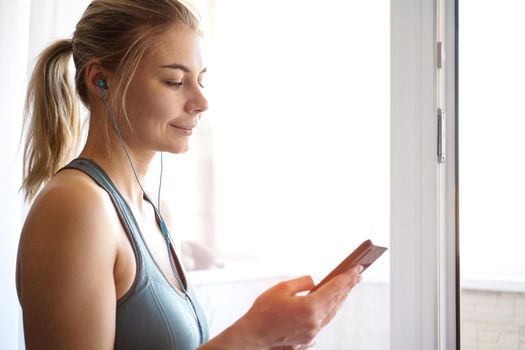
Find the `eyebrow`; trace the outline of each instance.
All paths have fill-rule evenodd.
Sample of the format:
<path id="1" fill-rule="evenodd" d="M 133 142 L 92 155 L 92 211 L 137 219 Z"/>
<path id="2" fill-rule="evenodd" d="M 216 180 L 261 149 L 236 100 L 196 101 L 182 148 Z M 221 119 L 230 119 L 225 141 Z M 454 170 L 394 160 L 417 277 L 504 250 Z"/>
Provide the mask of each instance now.
<path id="1" fill-rule="evenodd" d="M 191 72 L 191 70 L 187 67 L 181 64 L 177 64 L 176 63 L 172 64 L 160 66 L 162 68 L 176 69 L 181 70 L 187 73 Z M 208 70 L 207 69 L 206 67 L 200 71 L 199 74 L 204 73 Z"/>

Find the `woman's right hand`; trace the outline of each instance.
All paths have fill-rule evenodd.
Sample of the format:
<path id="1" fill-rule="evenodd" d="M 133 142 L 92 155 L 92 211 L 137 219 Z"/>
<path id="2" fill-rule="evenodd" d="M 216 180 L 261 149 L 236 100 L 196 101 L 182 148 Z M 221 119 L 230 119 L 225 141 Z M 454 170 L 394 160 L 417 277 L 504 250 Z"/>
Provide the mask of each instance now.
<path id="1" fill-rule="evenodd" d="M 238 321 L 240 326 L 244 327 L 247 333 L 251 333 L 253 338 L 257 340 L 260 345 L 266 348 L 272 347 L 276 349 L 283 346 L 294 346 L 287 349 L 306 349 L 312 344 L 319 331 L 333 318 L 351 290 L 361 279 L 360 273 L 362 270 L 362 266 L 357 266 L 349 271 L 334 278 L 315 292 L 305 295 L 296 295 L 299 293 L 311 290 L 314 286 L 314 282 L 310 276 L 306 276 L 292 280 L 281 282 L 260 295 L 246 314 Z"/>

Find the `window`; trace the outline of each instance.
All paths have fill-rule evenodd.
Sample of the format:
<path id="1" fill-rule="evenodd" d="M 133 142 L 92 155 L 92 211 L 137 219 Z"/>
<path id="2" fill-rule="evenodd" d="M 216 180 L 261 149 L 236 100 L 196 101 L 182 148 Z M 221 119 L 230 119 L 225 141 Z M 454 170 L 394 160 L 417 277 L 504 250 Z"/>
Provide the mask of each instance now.
<path id="1" fill-rule="evenodd" d="M 525 29 L 522 19 L 525 14 L 525 3 L 518 1 L 505 0 L 496 3 L 459 1 L 459 111 L 460 221 L 462 292 L 462 343 L 464 349 L 492 348 L 513 349 L 525 346 L 525 259 L 523 254 L 525 225 L 523 217 L 525 190 L 525 168 L 522 155 L 525 148 L 523 110 L 523 82 L 525 78 L 525 48 L 518 44 Z"/>
<path id="2" fill-rule="evenodd" d="M 212 178 L 196 185 L 184 180 L 181 186 L 196 186 L 197 191 L 206 192 L 201 196 L 172 196 L 181 203 L 175 203 L 177 217 L 180 221 L 179 228 L 190 228 L 196 218 L 190 206 L 208 195 L 210 200 L 202 202 L 205 206 L 213 204 L 209 233 L 201 243 L 208 246 L 225 270 L 244 269 L 252 279 L 255 269 L 265 276 L 311 274 L 319 280 L 365 239 L 372 239 L 376 244 L 389 246 L 390 166 L 390 44 L 389 2 L 371 3 L 352 1 L 269 1 L 262 2 L 230 1 L 212 2 L 206 11 L 211 14 L 212 22 L 207 33 L 209 77 L 206 87 L 211 108 L 204 116 L 210 143 L 193 140 L 197 147 L 206 143 L 208 157 L 194 147 L 187 155 L 171 157 L 176 162 L 193 162 L 189 157 L 200 157 Z M 389 348 L 389 262 L 386 254 L 366 272 L 364 283 L 356 290 L 341 317 L 325 334 L 345 334 L 345 340 L 337 336 L 321 338 L 320 348 L 348 348 L 351 344 L 333 342 L 351 341 L 354 349 Z M 175 170 L 172 179 L 174 187 L 182 175 Z M 230 311 L 215 304 L 216 314 Z M 194 237 L 195 230 L 188 230 L 188 237 Z M 201 179 L 191 175 L 185 179 Z"/>
<path id="3" fill-rule="evenodd" d="M 435 247 L 427 232 L 433 223 L 419 224 L 433 216 L 432 197 L 422 189 L 435 187 L 433 180 L 418 162 L 435 157 L 432 141 L 434 120 L 426 117 L 435 108 L 427 101 L 433 92 L 427 74 L 427 59 L 434 56 L 432 39 L 433 2 L 428 0 L 397 0 L 388 2 L 328 1 L 268 1 L 263 4 L 238 0 L 193 0 L 203 18 L 208 46 L 209 81 L 207 87 L 211 108 L 193 139 L 193 146 L 188 154 L 165 157 L 163 193 L 174 210 L 177 239 L 193 240 L 215 253 L 215 260 L 228 268 L 214 270 L 204 277 L 195 271 L 191 281 L 207 281 L 206 286 L 226 286 L 222 294 L 213 294 L 215 303 L 224 308 L 208 314 L 218 330 L 236 315 L 220 316 L 251 303 L 256 293 L 249 294 L 243 281 L 218 282 L 212 278 L 233 266 L 250 267 L 261 263 L 272 275 L 279 270 L 287 274 L 311 273 L 320 278 L 365 237 L 390 248 L 393 278 L 389 281 L 388 255 L 367 271 L 364 282 L 354 292 L 340 315 L 321 337 L 318 349 L 350 349 L 342 338 L 351 338 L 353 349 L 389 349 L 432 349 L 435 339 L 434 311 L 427 307 L 435 302 L 434 277 L 434 256 L 427 253 Z M 70 36 L 74 25 L 89 1 L 41 0 L 29 2 L 33 14 L 31 23 L 30 62 L 50 39 Z M 153 192 L 157 187 L 159 163 L 152 165 L 149 189 Z M 273 258 L 277 267 L 268 266 L 268 257 Z M 286 253 L 294 251 L 294 260 Z"/>
<path id="4" fill-rule="evenodd" d="M 329 266 L 366 238 L 374 238 L 379 242 L 388 243 L 389 177 L 389 37 L 388 2 L 382 2 L 381 6 L 356 2 L 327 1 L 322 3 L 311 1 L 267 1 L 257 4 L 240 1 L 217 2 L 214 38 L 216 47 L 212 67 L 212 109 L 208 115 L 213 126 L 214 177 L 217 248 L 226 259 L 237 257 L 280 257 L 289 264 L 294 264 L 289 258 L 292 249 L 295 260 L 318 267 L 320 263 L 309 258 L 313 254 L 326 257 Z"/>

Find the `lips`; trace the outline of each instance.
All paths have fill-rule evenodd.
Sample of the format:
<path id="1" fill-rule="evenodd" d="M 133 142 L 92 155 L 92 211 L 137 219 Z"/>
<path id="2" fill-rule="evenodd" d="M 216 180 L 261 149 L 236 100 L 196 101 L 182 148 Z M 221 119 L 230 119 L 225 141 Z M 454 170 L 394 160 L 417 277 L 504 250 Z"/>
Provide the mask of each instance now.
<path id="1" fill-rule="evenodd" d="M 197 126 L 192 124 L 191 125 L 177 124 L 170 124 L 171 126 L 182 129 L 191 130 L 195 128 Z"/>
<path id="2" fill-rule="evenodd" d="M 169 124 L 172 126 L 176 129 L 181 131 L 185 133 L 186 134 L 191 134 L 193 130 L 195 127 L 195 125 L 181 125 Z"/>
<path id="3" fill-rule="evenodd" d="M 176 128 L 186 130 L 191 130 L 194 128 L 192 127 L 186 127 L 174 125 L 171 126 L 174 126 Z"/>

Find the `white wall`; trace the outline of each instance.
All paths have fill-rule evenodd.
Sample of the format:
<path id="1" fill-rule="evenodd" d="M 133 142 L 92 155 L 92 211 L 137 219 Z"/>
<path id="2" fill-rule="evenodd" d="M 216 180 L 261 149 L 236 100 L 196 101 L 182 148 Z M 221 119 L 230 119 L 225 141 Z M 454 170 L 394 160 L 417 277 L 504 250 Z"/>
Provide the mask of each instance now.
<path id="1" fill-rule="evenodd" d="M 29 31 L 30 0 L 20 0 L 14 1 L 0 0 L 0 75 L 1 79 L 0 90 L 0 139 L 2 143 L 0 149 L 0 220 L 1 224 L 0 263 L 0 349 L 17 349 L 19 336 L 19 306 L 15 288 L 15 276 L 16 256 L 18 241 L 22 220 L 22 199 L 18 192 L 21 179 L 21 166 L 18 147 L 22 121 L 22 111 L 24 95 Z"/>
<path id="2" fill-rule="evenodd" d="M 461 347 L 464 350 L 493 349 L 525 349 L 525 293 L 497 291 L 491 290 L 462 289 L 462 313 L 461 328 L 462 332 Z"/>
<path id="3" fill-rule="evenodd" d="M 19 190 L 22 177 L 22 156 L 23 146 L 19 144 L 22 127 L 24 98 L 30 71 L 39 52 L 54 39 L 71 36 L 77 17 L 70 14 L 75 11 L 80 15 L 88 1 L 77 1 L 73 5 L 63 0 L 20 0 L 14 1 L 0 0 L 0 76 L 2 80 L 0 86 L 0 116 L 1 120 L 0 135 L 0 199 L 0 221 L 2 225 L 0 251 L 0 349 L 12 349 L 23 348 L 23 337 L 20 325 L 21 320 L 19 303 L 16 295 L 15 280 L 16 256 L 19 236 L 25 215 L 25 207 Z M 64 11 L 69 14 L 64 16 Z M 56 18 L 62 19 L 56 22 Z"/>

